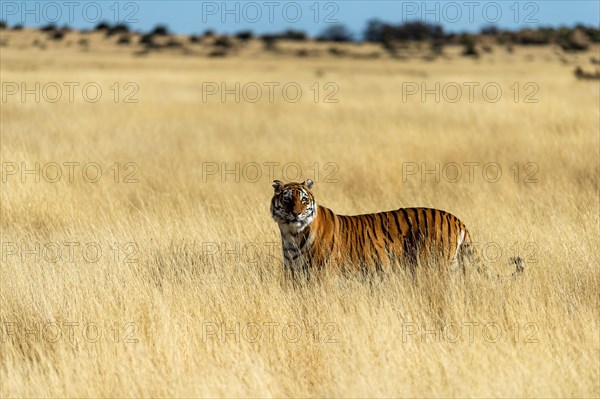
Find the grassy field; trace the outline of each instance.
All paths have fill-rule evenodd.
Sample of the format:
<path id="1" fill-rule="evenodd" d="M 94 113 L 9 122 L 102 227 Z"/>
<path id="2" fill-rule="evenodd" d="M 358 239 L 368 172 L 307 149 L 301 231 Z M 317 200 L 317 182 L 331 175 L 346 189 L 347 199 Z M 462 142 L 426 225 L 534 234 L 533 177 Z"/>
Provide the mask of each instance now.
<path id="1" fill-rule="evenodd" d="M 600 396 L 599 279 L 599 82 L 576 80 L 572 73 L 575 62 L 587 62 L 598 50 L 562 61 L 551 48 L 517 48 L 511 55 L 500 47 L 476 60 L 459 57 L 456 51 L 437 61 L 316 57 L 237 56 L 220 59 L 168 54 L 137 57 L 123 50 L 87 51 L 66 47 L 42 49 L 14 45 L 16 39 L 1 50 L 2 93 L 1 128 L 2 183 L 0 197 L 2 252 L 0 288 L 0 396 L 5 397 L 245 396 L 562 397 L 596 397 Z M 414 280 L 401 273 L 369 285 L 352 276 L 334 277 L 295 290 L 284 281 L 278 229 L 268 213 L 273 178 L 287 181 L 312 178 L 317 201 L 341 214 L 354 214 L 426 205 L 450 211 L 466 223 L 491 271 L 508 276 L 507 258 L 520 254 L 528 264 L 525 274 L 514 282 L 480 277 L 441 279 L 436 272 L 422 271 Z M 421 84 L 432 90 L 440 83 L 440 102 L 431 93 L 421 99 Z M 221 98 L 221 83 L 234 91 L 239 82 L 239 103 L 231 93 Z M 256 86 L 263 88 L 262 96 L 254 103 Z M 23 81 L 32 93 L 21 97 Z M 463 94 L 454 103 L 457 85 Z M 303 96 L 292 102 L 299 86 Z"/>

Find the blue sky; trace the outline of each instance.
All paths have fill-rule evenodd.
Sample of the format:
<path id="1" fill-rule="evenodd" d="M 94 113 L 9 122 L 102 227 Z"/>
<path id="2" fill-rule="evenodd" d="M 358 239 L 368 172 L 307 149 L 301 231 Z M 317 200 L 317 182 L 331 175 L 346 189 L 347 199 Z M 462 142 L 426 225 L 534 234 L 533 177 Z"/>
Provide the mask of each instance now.
<path id="1" fill-rule="evenodd" d="M 99 0 L 95 1 L 49 0 L 40 1 L 22 0 L 17 1 L 3 0 L 0 6 L 0 18 L 12 25 L 19 23 L 29 26 L 39 26 L 49 23 L 66 24 L 79 28 L 91 28 L 101 20 L 112 22 L 125 22 L 134 29 L 146 31 L 158 24 L 166 24 L 171 31 L 184 34 L 201 33 L 208 29 L 221 33 L 233 33 L 248 29 L 258 33 L 276 32 L 286 29 L 304 30 L 313 36 L 332 24 L 343 23 L 360 37 L 368 19 L 375 18 L 394 23 L 417 20 L 440 24 L 448 31 L 478 31 L 481 27 L 490 25 L 513 29 L 524 27 L 572 25 L 579 23 L 595 26 L 600 25 L 600 4 L 599 0 L 579 1 L 519 1 L 515 0 L 477 1 L 464 0 L 452 1 L 371 1 L 365 0 L 319 1 L 315 0 L 283 1 L 274 0 L 254 1 L 178 1 L 155 0 L 133 1 Z"/>

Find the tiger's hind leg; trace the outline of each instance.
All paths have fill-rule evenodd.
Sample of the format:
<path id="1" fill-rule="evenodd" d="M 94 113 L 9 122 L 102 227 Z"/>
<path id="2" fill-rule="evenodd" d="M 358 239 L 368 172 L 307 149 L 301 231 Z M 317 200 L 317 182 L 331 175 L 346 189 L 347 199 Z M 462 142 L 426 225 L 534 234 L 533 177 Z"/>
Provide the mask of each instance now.
<path id="1" fill-rule="evenodd" d="M 479 273 L 486 274 L 478 253 L 472 242 L 470 235 L 467 230 L 461 240 L 458 244 L 456 254 L 453 260 L 453 266 L 461 269 L 464 275 L 469 270 L 475 270 Z"/>

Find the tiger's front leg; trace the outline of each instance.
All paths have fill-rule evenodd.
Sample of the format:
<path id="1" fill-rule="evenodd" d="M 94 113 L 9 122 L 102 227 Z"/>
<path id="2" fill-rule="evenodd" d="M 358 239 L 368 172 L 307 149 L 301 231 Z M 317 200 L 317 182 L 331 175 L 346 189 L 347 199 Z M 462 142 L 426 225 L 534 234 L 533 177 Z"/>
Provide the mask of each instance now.
<path id="1" fill-rule="evenodd" d="M 310 278 L 311 270 L 311 265 L 309 260 L 304 257 L 305 256 L 300 255 L 296 259 L 292 260 L 286 260 L 284 263 L 285 276 L 289 279 L 296 280 L 304 278 Z"/>

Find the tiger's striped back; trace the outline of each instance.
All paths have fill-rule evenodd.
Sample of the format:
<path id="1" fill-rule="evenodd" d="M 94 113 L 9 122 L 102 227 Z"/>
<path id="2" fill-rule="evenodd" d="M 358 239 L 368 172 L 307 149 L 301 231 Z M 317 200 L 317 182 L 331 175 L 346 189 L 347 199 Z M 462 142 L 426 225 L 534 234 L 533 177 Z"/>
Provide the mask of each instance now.
<path id="1" fill-rule="evenodd" d="M 304 242 L 312 242 L 312 246 L 304 250 L 298 246 L 299 250 L 312 259 L 313 266 L 322 267 L 328 263 L 352 265 L 356 268 L 385 268 L 395 261 L 407 261 L 409 265 L 414 266 L 428 260 L 456 265 L 459 259 L 460 249 L 466 238 L 470 237 L 465 225 L 456 216 L 441 210 L 426 208 L 409 208 L 377 213 L 352 216 L 337 215 L 328 208 L 318 206 L 317 216 L 308 228 L 302 232 L 300 236 L 314 235 L 314 239 L 308 239 Z"/>

